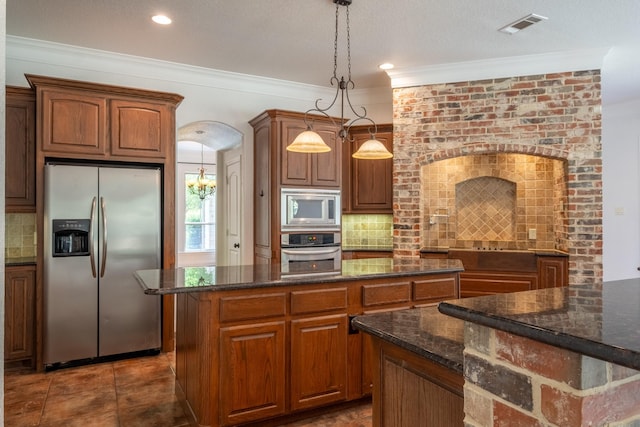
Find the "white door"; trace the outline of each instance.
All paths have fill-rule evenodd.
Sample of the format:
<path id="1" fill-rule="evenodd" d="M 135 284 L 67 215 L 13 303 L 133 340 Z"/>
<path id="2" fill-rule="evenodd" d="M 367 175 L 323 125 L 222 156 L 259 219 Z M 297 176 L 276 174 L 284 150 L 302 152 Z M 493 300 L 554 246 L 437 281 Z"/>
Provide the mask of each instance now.
<path id="1" fill-rule="evenodd" d="M 227 199 L 226 208 L 227 230 L 227 249 L 228 255 L 227 257 L 228 265 L 232 266 L 241 264 L 241 215 L 242 211 L 241 207 L 242 199 L 241 172 L 241 158 L 239 156 L 230 159 L 225 163 L 226 167 L 226 191 Z"/>

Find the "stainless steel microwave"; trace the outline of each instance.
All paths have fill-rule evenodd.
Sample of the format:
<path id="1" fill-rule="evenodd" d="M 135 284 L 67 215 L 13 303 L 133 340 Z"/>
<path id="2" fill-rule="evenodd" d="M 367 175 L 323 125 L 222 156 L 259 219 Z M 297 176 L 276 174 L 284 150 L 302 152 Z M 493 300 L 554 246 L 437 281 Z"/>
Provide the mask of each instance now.
<path id="1" fill-rule="evenodd" d="M 281 193 L 281 229 L 284 231 L 299 230 L 340 230 L 341 207 L 340 200 L 341 195 L 339 190 L 307 188 L 282 188 Z"/>

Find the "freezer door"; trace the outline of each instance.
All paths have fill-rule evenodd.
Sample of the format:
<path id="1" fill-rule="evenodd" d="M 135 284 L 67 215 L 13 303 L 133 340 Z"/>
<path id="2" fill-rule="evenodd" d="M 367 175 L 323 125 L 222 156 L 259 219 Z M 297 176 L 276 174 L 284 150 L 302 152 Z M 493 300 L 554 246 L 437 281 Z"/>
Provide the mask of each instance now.
<path id="1" fill-rule="evenodd" d="M 45 165 L 44 254 L 44 350 L 43 359 L 46 364 L 96 357 L 98 341 L 97 315 L 98 291 L 98 280 L 92 275 L 91 256 L 53 257 L 53 240 L 52 219 L 90 219 L 93 200 L 97 200 L 98 192 L 98 169 L 94 167 L 55 165 Z M 97 250 L 97 219 L 94 211 L 90 245 L 95 255 Z"/>
<path id="2" fill-rule="evenodd" d="M 133 276 L 136 270 L 161 268 L 161 223 L 162 217 L 161 194 L 161 175 L 159 169 L 138 169 L 101 167 L 99 171 L 99 188 L 100 234 L 101 242 L 99 246 L 100 257 L 99 278 L 99 356 L 104 356 L 143 350 L 160 348 L 160 331 L 161 301 L 159 296 L 145 295 Z"/>

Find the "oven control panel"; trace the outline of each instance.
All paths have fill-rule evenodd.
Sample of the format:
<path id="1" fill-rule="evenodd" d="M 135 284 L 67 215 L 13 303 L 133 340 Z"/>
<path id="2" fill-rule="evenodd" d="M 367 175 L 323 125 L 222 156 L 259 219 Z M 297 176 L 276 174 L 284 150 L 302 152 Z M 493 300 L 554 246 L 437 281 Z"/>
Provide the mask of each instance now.
<path id="1" fill-rule="evenodd" d="M 340 233 L 286 233 L 281 235 L 281 247 L 293 247 L 316 246 L 337 246 L 341 244 Z"/>

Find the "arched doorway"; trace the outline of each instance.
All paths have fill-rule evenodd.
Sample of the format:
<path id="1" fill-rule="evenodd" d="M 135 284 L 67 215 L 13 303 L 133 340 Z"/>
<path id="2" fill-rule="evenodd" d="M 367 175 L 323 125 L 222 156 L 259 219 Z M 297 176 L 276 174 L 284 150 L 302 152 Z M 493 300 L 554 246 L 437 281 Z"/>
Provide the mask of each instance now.
<path id="1" fill-rule="evenodd" d="M 241 181 L 236 179 L 241 163 L 239 156 L 227 155 L 242 145 L 243 135 L 238 130 L 224 123 L 213 121 L 197 121 L 179 127 L 177 135 L 176 196 L 176 230 L 177 266 L 198 265 L 227 265 L 240 262 L 237 250 L 242 234 L 242 226 L 238 221 L 242 208 L 240 194 Z M 189 192 L 186 185 L 188 179 L 192 179 L 198 174 L 201 166 L 204 170 L 207 178 L 216 180 L 216 189 L 213 195 L 200 199 Z"/>

